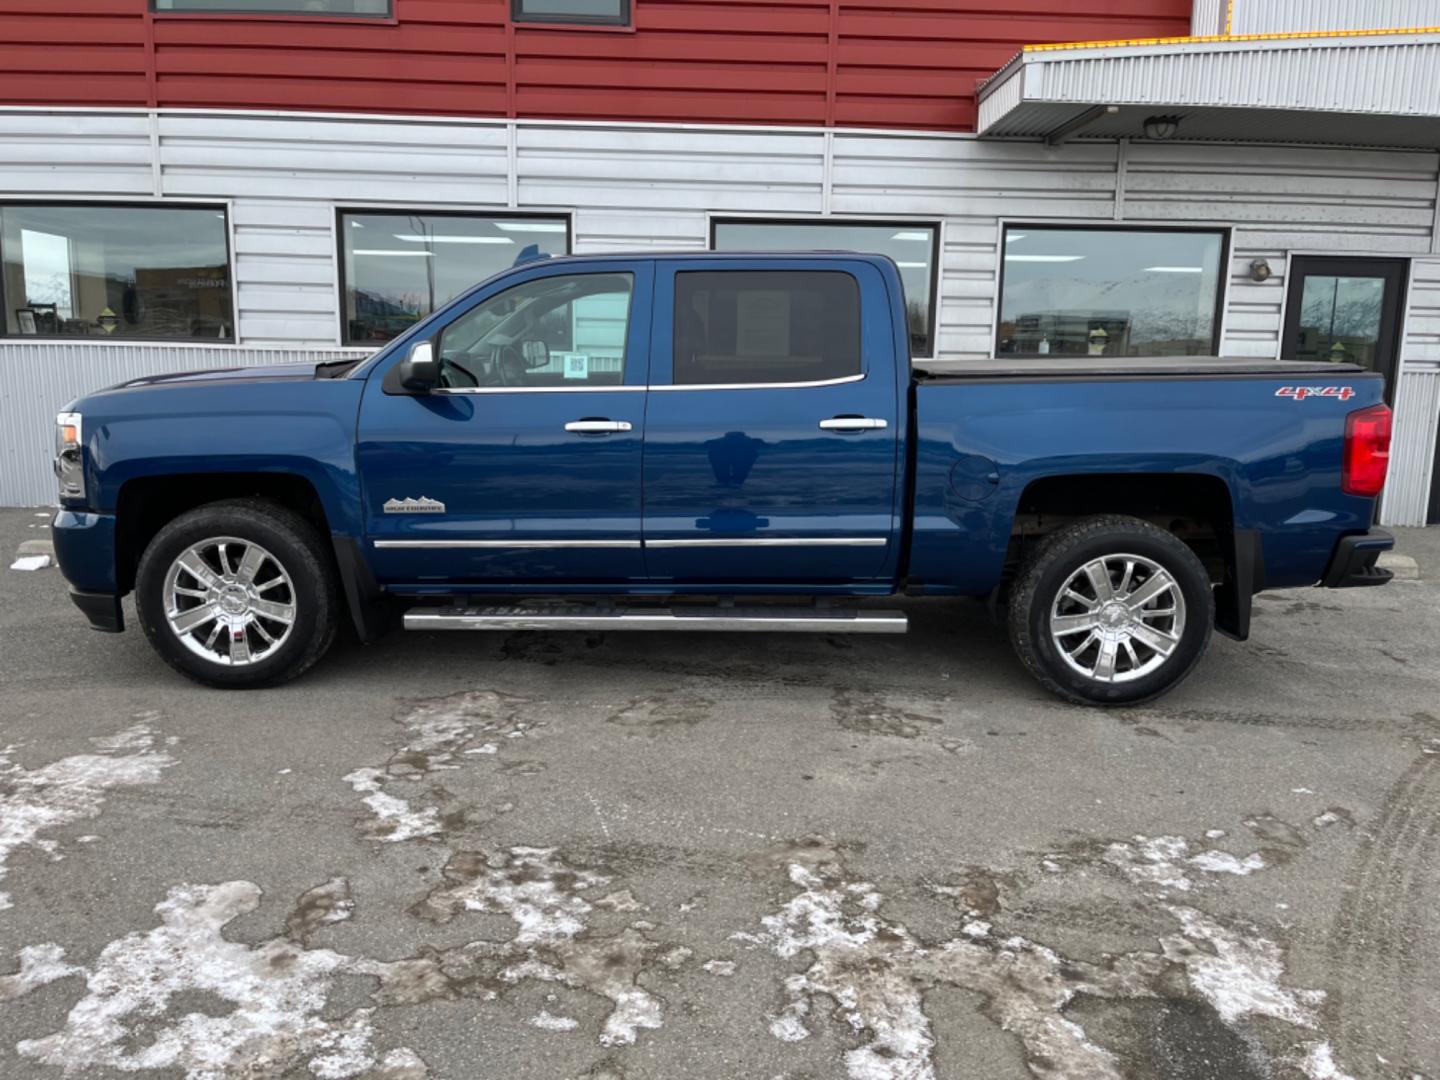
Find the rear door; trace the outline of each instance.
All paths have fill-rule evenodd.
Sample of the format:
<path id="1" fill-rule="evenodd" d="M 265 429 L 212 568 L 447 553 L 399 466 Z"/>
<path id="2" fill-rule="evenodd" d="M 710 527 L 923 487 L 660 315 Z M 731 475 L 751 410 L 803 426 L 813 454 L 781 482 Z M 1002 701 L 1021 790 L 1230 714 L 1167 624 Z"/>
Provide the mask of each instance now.
<path id="1" fill-rule="evenodd" d="M 428 394 L 406 395 L 378 368 L 368 381 L 360 413 L 358 454 L 373 564 L 383 583 L 445 586 L 464 583 L 552 585 L 626 583 L 645 576 L 641 538 L 641 471 L 649 342 L 652 264 L 646 260 L 593 261 L 540 267 L 507 279 L 450 317 L 433 339 L 442 365 L 442 387 Z"/>
<path id="2" fill-rule="evenodd" d="M 1384 375 L 1386 402 L 1394 406 L 1400 331 L 1406 287 L 1407 260 L 1378 258 L 1295 256 L 1291 263 L 1282 354 L 1283 358 L 1353 363 Z"/>
<path id="3" fill-rule="evenodd" d="M 897 512 L 900 407 L 890 303 L 882 275 L 870 263 L 812 259 L 716 260 L 674 260 L 657 265 L 654 338 L 644 460 L 644 535 L 650 579 L 687 584 L 870 583 L 891 576 L 898 560 L 899 524 Z"/>

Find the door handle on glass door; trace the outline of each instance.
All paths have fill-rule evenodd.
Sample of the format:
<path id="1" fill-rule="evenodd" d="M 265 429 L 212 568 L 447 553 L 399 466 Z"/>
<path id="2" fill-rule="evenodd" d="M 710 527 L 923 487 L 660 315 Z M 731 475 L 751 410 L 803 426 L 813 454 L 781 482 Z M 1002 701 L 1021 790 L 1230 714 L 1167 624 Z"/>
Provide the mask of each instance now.
<path id="1" fill-rule="evenodd" d="M 819 426 L 822 430 L 841 432 L 858 432 L 862 431 L 884 429 L 888 427 L 888 423 L 885 419 L 845 416 L 820 421 Z"/>
<path id="2" fill-rule="evenodd" d="M 570 422 L 565 424 L 565 431 L 586 434 L 602 434 L 628 432 L 632 430 L 632 424 L 627 421 L 617 421 L 606 419 L 583 419 Z"/>

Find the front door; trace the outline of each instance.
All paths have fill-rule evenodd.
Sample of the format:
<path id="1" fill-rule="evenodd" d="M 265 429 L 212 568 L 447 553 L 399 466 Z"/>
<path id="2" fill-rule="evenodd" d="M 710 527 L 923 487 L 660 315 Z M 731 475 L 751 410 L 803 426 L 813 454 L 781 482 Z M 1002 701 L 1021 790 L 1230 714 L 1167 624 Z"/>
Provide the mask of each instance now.
<path id="1" fill-rule="evenodd" d="M 899 532 L 896 508 L 900 417 L 895 328 L 891 326 L 883 279 L 870 264 L 805 263 L 803 259 L 768 260 L 761 270 L 751 261 L 732 266 L 712 258 L 703 263 L 668 262 L 657 272 L 654 349 L 644 462 L 644 531 L 647 567 L 652 580 L 682 584 L 848 584 L 889 580 L 898 558 Z"/>
<path id="2" fill-rule="evenodd" d="M 408 395 L 378 368 L 367 383 L 361 410 L 358 452 L 373 565 L 382 584 L 440 587 L 443 583 L 597 585 L 633 582 L 645 575 L 641 537 L 641 477 L 653 270 L 648 261 L 607 260 L 576 268 L 540 266 L 458 308 L 432 339 L 441 364 L 441 388 L 427 394 Z"/>
<path id="3" fill-rule="evenodd" d="M 1406 277 L 1406 260 L 1361 258 L 1296 256 L 1291 264 L 1282 357 L 1292 359 L 1354 363 L 1385 376 L 1387 402 L 1393 403 Z"/>

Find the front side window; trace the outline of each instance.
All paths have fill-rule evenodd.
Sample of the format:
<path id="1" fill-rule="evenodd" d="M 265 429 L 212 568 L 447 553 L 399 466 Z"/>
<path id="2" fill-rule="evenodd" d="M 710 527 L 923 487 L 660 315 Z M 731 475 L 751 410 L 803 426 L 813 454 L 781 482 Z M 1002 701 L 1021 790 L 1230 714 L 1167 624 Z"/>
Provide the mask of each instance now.
<path id="1" fill-rule="evenodd" d="M 517 285 L 482 302 L 442 330 L 439 346 L 442 386 L 458 389 L 484 388 L 577 389 L 622 385 L 625 377 L 626 346 L 634 276 L 628 273 L 596 273 L 546 277 Z"/>
<path id="2" fill-rule="evenodd" d="M 512 22 L 539 22 L 629 26 L 631 21 L 630 0 L 511 0 Z"/>
<path id="3" fill-rule="evenodd" d="M 5 335 L 217 341 L 235 340 L 226 212 L 219 207 L 23 204 L 0 204 L 0 323 Z"/>
<path id="4" fill-rule="evenodd" d="M 346 211 L 339 215 L 344 294 L 344 343 L 365 346 L 388 341 L 474 285 L 528 257 L 568 254 L 568 220 L 562 217 L 499 217 L 443 213 Z"/>
<path id="5" fill-rule="evenodd" d="M 392 0 L 153 0 L 153 10 L 160 13 L 168 12 L 254 14 L 301 14 L 353 16 L 390 16 Z"/>
<path id="6" fill-rule="evenodd" d="M 827 381 L 861 374 L 859 283 L 850 274 L 834 271 L 710 271 L 676 273 L 673 356 L 673 380 L 676 385 L 799 383 Z"/>
<path id="7" fill-rule="evenodd" d="M 732 251 L 849 251 L 887 255 L 897 264 L 904 287 L 912 357 L 932 357 L 935 343 L 933 320 L 939 226 L 932 223 L 877 223 L 834 221 L 716 221 L 713 226 L 713 249 Z"/>
<path id="8" fill-rule="evenodd" d="M 1015 225 L 1005 228 L 997 355 L 1029 356 L 1177 356 L 1214 354 L 1218 345 L 1218 312 L 1225 255 L 1225 233 L 1216 231 L 1036 227 Z"/>

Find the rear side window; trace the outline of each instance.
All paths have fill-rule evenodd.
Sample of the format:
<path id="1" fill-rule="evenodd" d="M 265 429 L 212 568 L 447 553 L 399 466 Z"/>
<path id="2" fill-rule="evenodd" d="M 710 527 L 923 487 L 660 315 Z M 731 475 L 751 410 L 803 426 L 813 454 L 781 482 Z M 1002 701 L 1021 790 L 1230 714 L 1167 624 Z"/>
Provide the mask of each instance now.
<path id="1" fill-rule="evenodd" d="M 675 385 L 754 384 L 828 381 L 861 373 L 860 340 L 860 301 L 858 284 L 852 275 L 836 271 L 711 271 L 676 273 L 673 378 Z"/>

